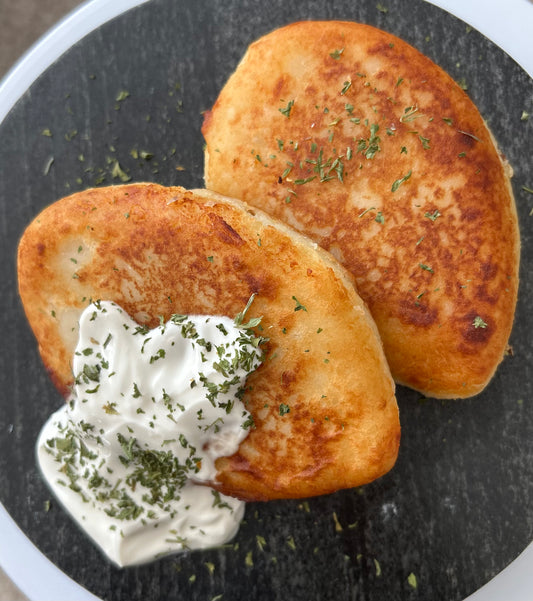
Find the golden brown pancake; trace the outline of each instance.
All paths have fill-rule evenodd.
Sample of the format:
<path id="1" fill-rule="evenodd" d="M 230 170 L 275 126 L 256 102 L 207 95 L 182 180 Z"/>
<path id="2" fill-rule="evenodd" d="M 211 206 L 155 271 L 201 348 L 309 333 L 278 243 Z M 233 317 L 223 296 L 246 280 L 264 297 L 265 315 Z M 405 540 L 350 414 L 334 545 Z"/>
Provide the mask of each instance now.
<path id="1" fill-rule="evenodd" d="M 476 394 L 486 386 L 504 355 L 513 322 L 518 286 L 519 235 L 508 167 L 500 155 L 485 123 L 466 93 L 439 67 L 401 39 L 369 26 L 348 22 L 299 22 L 277 30 L 253 43 L 204 120 L 203 131 L 206 142 L 205 180 L 207 188 L 248 201 L 306 234 L 331 253 L 354 275 L 358 291 L 367 303 L 378 327 L 395 380 L 433 397 L 465 397 Z"/>
<path id="2" fill-rule="evenodd" d="M 248 500 L 317 495 L 369 482 L 388 471 L 396 460 L 400 432 L 394 386 L 373 319 L 355 291 L 350 274 L 314 243 L 260 211 L 208 191 L 191 191 L 148 184 L 134 184 L 79 192 L 46 208 L 29 226 L 21 239 L 18 257 L 19 291 L 44 363 L 58 389 L 66 396 L 73 381 L 70 365 L 77 339 L 78 317 L 90 300 L 113 300 L 140 323 L 153 327 L 174 313 L 237 316 L 252 294 L 256 294 L 246 318 L 262 316 L 260 335 L 268 337 L 265 362 L 249 376 L 244 400 L 257 425 L 234 456 L 218 460 L 218 489 Z"/>

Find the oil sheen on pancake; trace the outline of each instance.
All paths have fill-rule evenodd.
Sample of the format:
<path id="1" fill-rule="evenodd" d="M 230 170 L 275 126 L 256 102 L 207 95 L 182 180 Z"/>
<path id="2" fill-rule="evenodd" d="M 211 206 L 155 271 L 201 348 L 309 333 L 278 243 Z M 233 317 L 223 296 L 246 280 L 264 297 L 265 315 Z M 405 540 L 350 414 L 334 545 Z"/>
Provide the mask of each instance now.
<path id="1" fill-rule="evenodd" d="M 236 316 L 255 295 L 245 319 L 262 316 L 260 335 L 268 338 L 264 363 L 249 376 L 244 401 L 256 424 L 235 455 L 218 461 L 218 489 L 246 500 L 302 497 L 322 494 L 368 482 L 390 470 L 397 456 L 400 432 L 394 387 L 374 321 L 354 288 L 351 276 L 334 258 L 308 239 L 258 210 L 208 191 L 190 191 L 144 183 L 82 191 L 59 201 L 44 210 L 27 228 L 19 244 L 18 267 L 20 295 L 30 324 L 36 336 L 42 359 L 59 391 L 66 396 L 73 381 L 71 363 L 76 342 L 79 315 L 91 300 L 113 300 L 139 323 L 153 327 L 176 313 Z"/>
<path id="2" fill-rule="evenodd" d="M 516 212 L 509 180 L 510 168 L 502 158 L 481 115 L 461 87 L 429 59 L 398 38 L 369 26 L 346 22 L 299 22 L 277 30 L 253 43 L 204 119 L 203 132 L 206 142 L 205 182 L 208 188 L 245 200 L 305 233 L 331 253 L 354 275 L 358 291 L 367 303 L 380 331 L 389 365 L 396 381 L 434 397 L 467 397 L 478 393 L 486 386 L 504 356 L 513 323 L 518 284 L 519 240 Z"/>

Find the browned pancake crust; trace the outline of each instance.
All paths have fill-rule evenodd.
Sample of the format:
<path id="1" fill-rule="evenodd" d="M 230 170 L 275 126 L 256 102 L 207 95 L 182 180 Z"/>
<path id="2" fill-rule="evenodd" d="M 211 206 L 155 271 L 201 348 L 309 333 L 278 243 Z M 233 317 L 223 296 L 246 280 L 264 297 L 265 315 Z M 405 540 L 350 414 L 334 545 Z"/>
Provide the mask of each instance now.
<path id="1" fill-rule="evenodd" d="M 513 322 L 518 283 L 519 237 L 515 207 L 505 165 L 480 114 L 459 85 L 421 53 L 398 38 L 369 26 L 345 22 L 304 22 L 284 27 L 253 43 L 205 119 L 203 130 L 206 141 L 206 187 L 245 200 L 304 232 L 332 253 L 354 274 L 360 295 L 366 300 L 380 331 L 394 379 L 434 397 L 466 397 L 482 391 L 504 355 Z"/>
<path id="2" fill-rule="evenodd" d="M 167 188 L 146 183 L 77 192 L 45 209 L 26 230 L 19 245 L 18 268 L 20 293 L 29 322 L 35 333 L 43 361 L 60 391 L 66 395 L 72 382 L 70 364 L 77 338 L 77 319 L 91 299 L 113 300 L 139 322 L 154 326 L 174 313 L 237 315 L 252 294 L 256 295 L 248 316 L 263 316 L 261 335 L 269 337 L 266 360 L 248 379 L 250 390 L 243 397 L 257 424 L 235 455 L 217 462 L 219 490 L 250 500 L 316 495 L 368 482 L 390 470 L 397 456 L 400 430 L 394 388 L 374 322 L 355 291 L 348 273 L 329 255 L 307 239 L 258 211 L 210 192 Z"/>

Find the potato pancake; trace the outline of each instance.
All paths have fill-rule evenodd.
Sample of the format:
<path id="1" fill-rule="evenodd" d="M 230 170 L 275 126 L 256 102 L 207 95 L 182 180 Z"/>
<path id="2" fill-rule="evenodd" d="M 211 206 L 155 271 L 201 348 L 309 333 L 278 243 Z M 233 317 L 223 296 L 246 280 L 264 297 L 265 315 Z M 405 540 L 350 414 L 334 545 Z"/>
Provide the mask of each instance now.
<path id="1" fill-rule="evenodd" d="M 144 183 L 89 190 L 71 195 L 49 206 L 29 225 L 20 241 L 18 259 L 19 289 L 25 312 L 37 339 L 42 359 L 57 388 L 67 398 L 73 381 L 71 365 L 77 339 L 79 315 L 91 300 L 113 300 L 140 324 L 153 327 L 173 314 L 237 316 L 255 294 L 246 318 L 262 316 L 260 335 L 268 338 L 264 363 L 248 377 L 244 401 L 256 424 L 235 455 L 217 460 L 217 489 L 245 500 L 306 497 L 366 483 L 388 472 L 397 458 L 400 430 L 394 386 L 375 324 L 355 289 L 350 274 L 330 255 L 308 239 L 260 211 L 209 191 L 189 191 Z"/>
<path id="2" fill-rule="evenodd" d="M 306 234 L 331 253 L 354 275 L 359 293 L 367 303 L 380 332 L 394 380 L 433 397 L 454 398 L 475 395 L 486 386 L 504 356 L 513 323 L 518 288 L 519 238 L 516 211 L 509 179 L 510 171 L 478 110 L 458 84 L 428 58 L 399 38 L 370 26 L 349 22 L 298 22 L 272 32 L 252 44 L 204 120 L 203 133 L 206 141 L 205 180 L 207 188 L 242 199 Z"/>

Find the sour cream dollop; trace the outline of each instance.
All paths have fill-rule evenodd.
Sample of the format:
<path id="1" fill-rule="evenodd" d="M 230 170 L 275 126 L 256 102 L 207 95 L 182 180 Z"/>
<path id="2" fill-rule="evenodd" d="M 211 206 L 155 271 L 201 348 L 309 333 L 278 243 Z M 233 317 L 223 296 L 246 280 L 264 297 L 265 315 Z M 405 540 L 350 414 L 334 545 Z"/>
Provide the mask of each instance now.
<path id="1" fill-rule="evenodd" d="M 142 563 L 170 553 L 218 546 L 234 537 L 244 514 L 245 504 L 237 499 L 222 495 L 207 485 L 215 480 L 217 458 L 235 453 L 254 422 L 241 400 L 247 375 L 261 364 L 260 341 L 251 329 L 227 317 L 174 315 L 170 320 L 151 330 L 138 324 L 117 305 L 105 300 L 88 305 L 80 318 L 79 338 L 73 361 L 74 386 L 70 400 L 50 417 L 40 433 L 37 446 L 38 461 L 43 474 L 53 492 L 75 520 L 113 562 L 120 566 Z"/>

